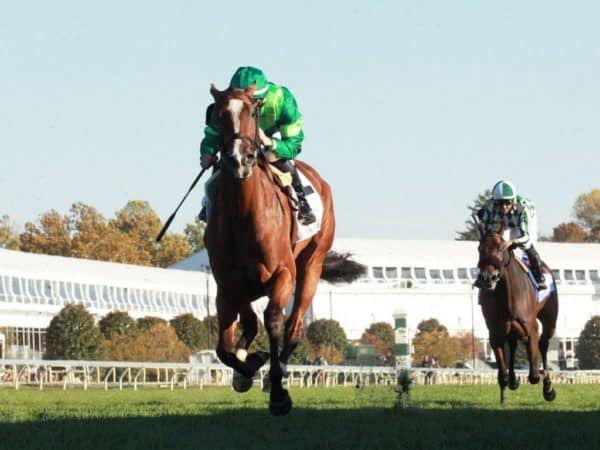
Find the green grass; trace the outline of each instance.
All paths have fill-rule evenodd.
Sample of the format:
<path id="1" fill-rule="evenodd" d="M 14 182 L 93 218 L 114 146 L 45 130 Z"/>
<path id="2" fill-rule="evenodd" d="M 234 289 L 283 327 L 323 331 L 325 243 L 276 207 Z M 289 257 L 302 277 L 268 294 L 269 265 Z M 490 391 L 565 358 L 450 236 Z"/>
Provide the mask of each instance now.
<path id="1" fill-rule="evenodd" d="M 556 385 L 557 399 L 549 404 L 542 399 L 541 386 L 522 385 L 517 391 L 507 393 L 507 404 L 500 406 L 497 386 L 414 386 L 409 407 L 395 408 L 396 395 L 391 387 L 291 389 L 295 407 L 287 417 L 272 417 L 267 408 L 268 396 L 256 388 L 245 394 L 238 394 L 227 388 L 192 389 L 171 391 L 146 388 L 140 391 L 62 390 L 0 389 L 0 449 L 106 449 L 127 448 L 160 449 L 164 448 L 185 449 L 322 449 L 327 448 L 364 449 L 439 449 L 450 448 L 473 449 L 600 449 L 600 385 Z"/>

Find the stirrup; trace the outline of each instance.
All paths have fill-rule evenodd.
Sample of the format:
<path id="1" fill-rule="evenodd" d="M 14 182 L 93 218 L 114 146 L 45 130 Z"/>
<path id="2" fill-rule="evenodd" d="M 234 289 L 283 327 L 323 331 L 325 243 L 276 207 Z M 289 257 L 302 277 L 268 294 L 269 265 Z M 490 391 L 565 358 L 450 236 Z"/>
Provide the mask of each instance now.
<path id="1" fill-rule="evenodd" d="M 298 221 L 303 225 L 309 225 L 316 222 L 316 217 L 305 199 L 304 201 L 300 201 L 298 212 Z"/>

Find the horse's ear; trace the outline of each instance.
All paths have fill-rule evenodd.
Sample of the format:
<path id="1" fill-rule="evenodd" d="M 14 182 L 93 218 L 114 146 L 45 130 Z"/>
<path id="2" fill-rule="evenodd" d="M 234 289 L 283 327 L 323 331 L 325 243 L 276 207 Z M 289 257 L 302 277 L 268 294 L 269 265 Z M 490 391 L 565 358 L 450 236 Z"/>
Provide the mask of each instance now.
<path id="1" fill-rule="evenodd" d="M 222 93 L 223 92 L 219 91 L 211 82 L 210 91 L 211 94 L 215 100 L 215 102 L 218 98 Z"/>
<path id="2" fill-rule="evenodd" d="M 256 89 L 256 83 L 251 84 L 253 85 L 248 86 L 245 90 L 246 93 L 251 97 L 253 97 L 254 93 Z"/>

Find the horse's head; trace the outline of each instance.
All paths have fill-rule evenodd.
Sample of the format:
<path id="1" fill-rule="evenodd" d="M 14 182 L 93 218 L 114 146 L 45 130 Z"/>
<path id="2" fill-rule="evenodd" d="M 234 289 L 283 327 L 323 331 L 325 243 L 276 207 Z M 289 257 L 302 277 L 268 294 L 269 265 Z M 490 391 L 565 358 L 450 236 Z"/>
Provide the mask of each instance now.
<path id="1" fill-rule="evenodd" d="M 506 247 L 502 234 L 494 233 L 486 233 L 480 241 L 479 249 L 479 256 L 478 267 L 482 277 L 486 284 L 485 288 L 489 290 L 494 290 L 502 276 L 503 269 L 508 264 L 510 256 L 509 251 Z"/>
<path id="2" fill-rule="evenodd" d="M 259 129 L 259 123 L 260 103 L 253 98 L 255 84 L 243 90 L 231 87 L 221 92 L 211 84 L 211 93 L 214 98 L 222 160 L 225 165 L 235 178 L 243 180 L 249 178 L 256 163 L 260 146 Z"/>

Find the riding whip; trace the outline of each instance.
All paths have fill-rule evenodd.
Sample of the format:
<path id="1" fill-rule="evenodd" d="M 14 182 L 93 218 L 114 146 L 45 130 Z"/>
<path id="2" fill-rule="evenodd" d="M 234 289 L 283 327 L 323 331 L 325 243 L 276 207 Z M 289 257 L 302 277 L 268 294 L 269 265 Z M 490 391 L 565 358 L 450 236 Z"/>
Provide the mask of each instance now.
<path id="1" fill-rule="evenodd" d="M 206 168 L 203 168 L 194 180 L 187 192 L 182 199 L 173 213 L 172 213 L 163 226 L 156 238 L 156 243 L 160 242 L 174 218 L 176 214 L 184 202 L 206 170 Z"/>

